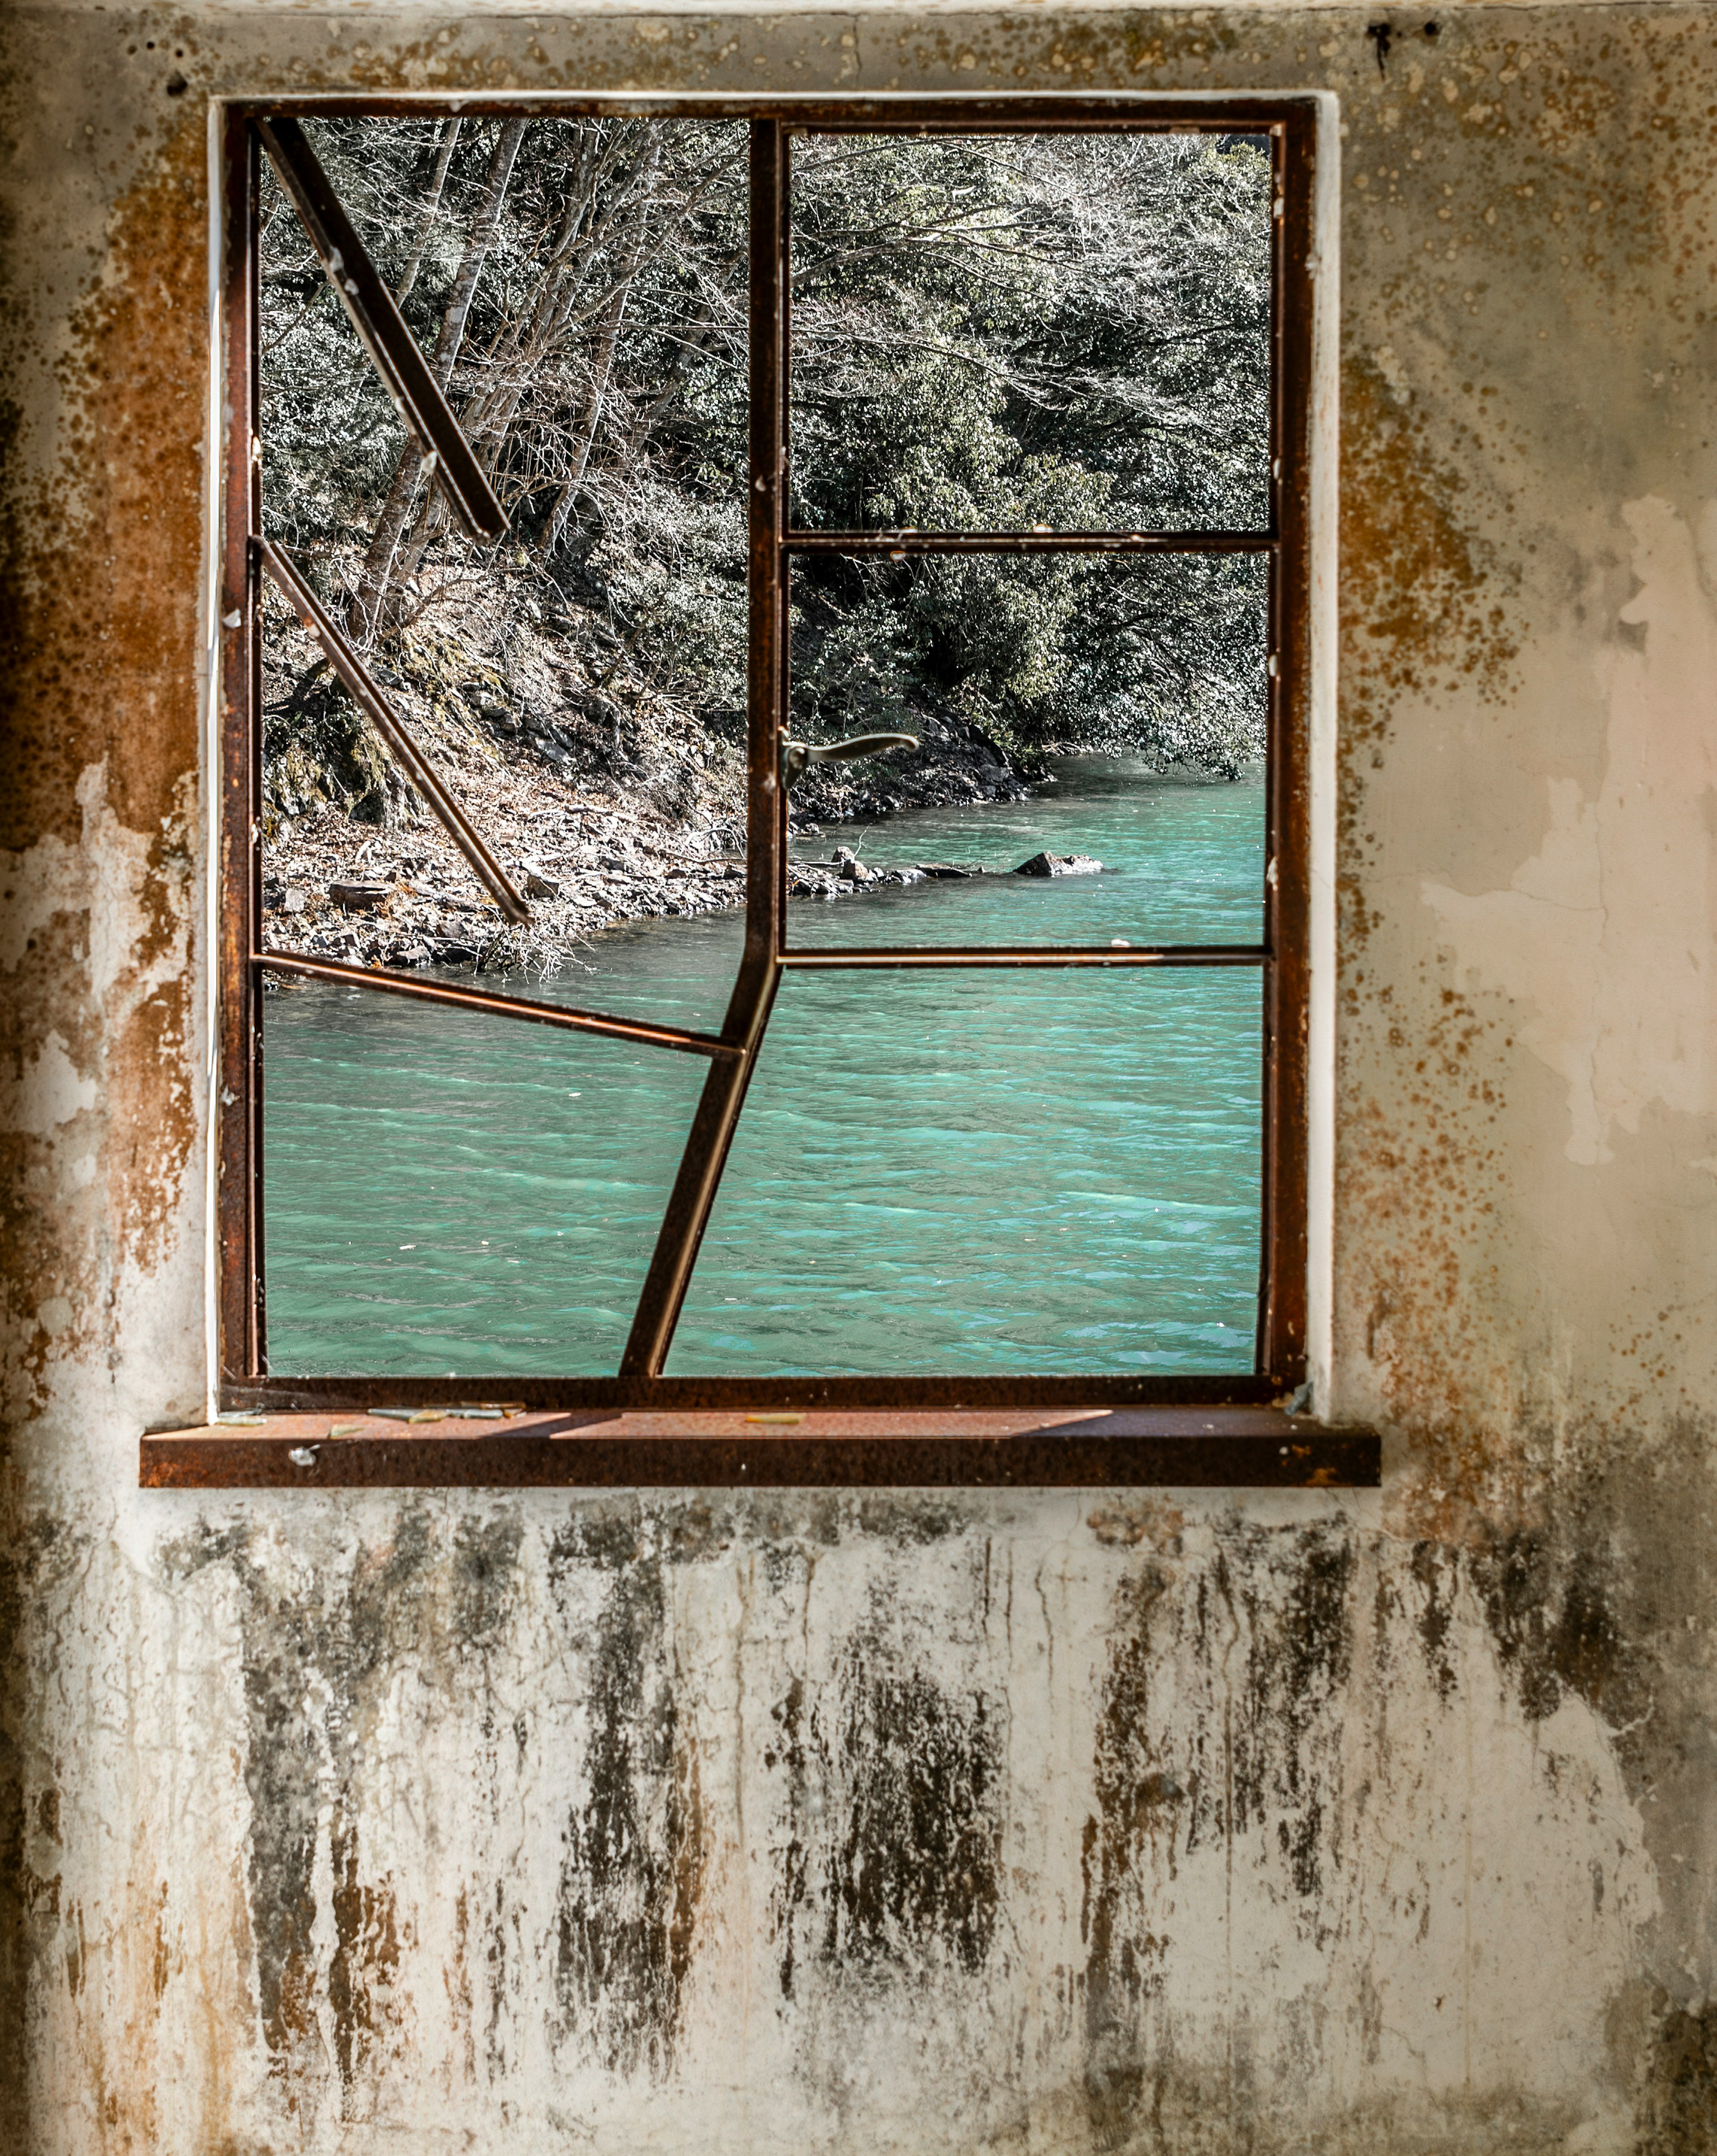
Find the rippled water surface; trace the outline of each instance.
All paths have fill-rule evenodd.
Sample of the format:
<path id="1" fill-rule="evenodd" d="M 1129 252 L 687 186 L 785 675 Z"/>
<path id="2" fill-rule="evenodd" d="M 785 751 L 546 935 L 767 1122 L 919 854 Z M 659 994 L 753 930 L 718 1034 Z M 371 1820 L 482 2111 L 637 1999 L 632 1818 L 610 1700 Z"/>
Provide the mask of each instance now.
<path id="1" fill-rule="evenodd" d="M 669 1366 L 674 1372 L 1222 1372 L 1251 1367 L 1258 1273 L 1261 1002 L 1255 972 L 792 973 L 783 985 Z M 315 985 L 270 997 L 266 1015 L 266 1245 L 270 1368 L 280 1373 L 602 1373 L 615 1368 L 705 1069 L 702 1060 Z M 1136 767 L 1083 759 L 1044 799 L 898 817 L 861 840 L 877 865 L 950 859 L 1004 869 L 1039 849 L 1095 855 L 1111 872 L 1027 887 L 1024 878 L 931 884 L 790 911 L 794 942 L 1254 942 L 1262 865 L 1262 787 L 1151 783 Z M 735 915 L 646 923 L 596 939 L 596 978 L 568 970 L 547 991 L 561 1000 L 715 1027 L 724 1009 L 741 937 Z"/>

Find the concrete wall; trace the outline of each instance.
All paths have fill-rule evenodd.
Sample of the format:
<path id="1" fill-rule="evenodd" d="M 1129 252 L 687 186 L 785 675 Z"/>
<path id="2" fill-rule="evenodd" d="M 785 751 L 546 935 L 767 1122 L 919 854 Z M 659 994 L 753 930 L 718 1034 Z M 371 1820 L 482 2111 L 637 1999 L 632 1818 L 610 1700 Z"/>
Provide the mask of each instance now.
<path id="1" fill-rule="evenodd" d="M 44 2151 L 825 2150 L 1690 2152 L 1717 2147 L 1712 1596 L 1717 1251 L 1717 17 L 1697 6 L 1367 6 L 702 15 L 13 5 L 3 35 L 8 765 L 3 797 L 8 1346 L 0 1829 L 0 2146 Z M 199 1411 L 205 1383 L 208 769 L 204 747 L 209 96 L 329 86 L 1329 89 L 1340 98 L 1341 423 L 1333 1405 L 1389 1433 L 1381 1495 L 917 1497 L 163 1496 L 134 1488 L 139 1428 Z"/>

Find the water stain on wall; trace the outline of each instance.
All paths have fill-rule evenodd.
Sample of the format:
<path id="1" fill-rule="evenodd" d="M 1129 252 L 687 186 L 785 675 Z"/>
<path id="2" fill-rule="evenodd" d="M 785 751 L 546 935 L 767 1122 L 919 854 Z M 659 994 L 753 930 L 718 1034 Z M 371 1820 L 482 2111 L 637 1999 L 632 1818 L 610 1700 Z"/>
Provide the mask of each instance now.
<path id="1" fill-rule="evenodd" d="M 902 1666 L 872 1635 L 855 1637 L 807 1712 L 807 1686 L 795 1676 L 770 1710 L 775 1732 L 763 1764 L 784 1781 L 788 1832 L 774 1851 L 771 1917 L 782 1995 L 792 1999 L 802 1962 L 881 1981 L 894 1974 L 976 1973 L 992 1951 L 1000 1907 L 1005 1708 L 982 1688 L 956 1693 L 925 1667 Z"/>
<path id="2" fill-rule="evenodd" d="M 1158 1755 L 1150 1708 L 1160 1651 L 1152 1637 L 1152 1614 L 1171 1584 L 1166 1572 L 1148 1564 L 1123 1583 L 1115 1597 L 1115 1628 L 1108 1644 L 1097 1735 L 1094 1793 L 1098 1810 L 1085 1820 L 1082 1835 L 1080 1938 L 1084 1950 L 1084 2088 L 1096 2144 L 1106 2151 L 1123 2145 L 1149 2087 L 1161 2111 L 1161 2073 L 1151 2071 L 1140 2041 L 1142 2004 L 1161 1990 L 1166 1940 L 1151 1929 L 1157 1864 L 1171 1880 L 1174 1876 L 1176 1839 L 1188 1789 Z"/>
<path id="3" fill-rule="evenodd" d="M 681 1707 L 667 1625 L 667 1588 L 662 1556 L 618 1524 L 607 1539 L 605 1590 L 590 1650 L 587 1791 L 567 1820 L 557 1897 L 555 1989 L 561 2017 L 560 2041 L 591 2054 L 612 2074 L 666 2076 L 673 2064 L 710 1854 L 697 1747 Z M 551 1554 L 551 1578 L 564 1599 L 590 1548 L 590 1537 L 579 1532 L 557 1540 Z"/>
<path id="4" fill-rule="evenodd" d="M 246 1527 L 205 1528 L 165 1553 L 167 1576 L 184 1578 L 211 1564 L 229 1565 L 239 1583 L 248 1737 L 243 1769 L 250 1804 L 247 1897 L 261 2035 L 288 2111 L 314 2106 L 331 2078 L 343 2118 L 362 2117 L 370 2104 L 377 2068 L 397 2046 L 399 2010 L 394 1980 L 411 1933 L 398 1917 L 393 1882 L 365 1875 L 359 1825 L 377 1692 L 401 1656 L 444 1653 L 430 1606 L 443 1558 L 423 1511 L 401 1514 L 386 1542 L 347 1553 L 345 1564 L 304 1569 L 285 1563 Z M 317 1939 L 319 1868 L 325 1856 L 331 1869 L 334 1950 L 325 1961 Z M 459 1594 L 469 1554 L 460 1551 L 451 1569 Z M 331 2030 L 332 2058 L 324 2045 L 323 2007 Z"/>
<path id="5" fill-rule="evenodd" d="M 1717 2008 L 1708 2005 L 1695 2010 L 1672 2007 L 1660 1994 L 1648 2068 L 1643 2082 L 1638 2116 L 1638 2138 L 1634 2156 L 1701 2156 L 1717 2147 Z"/>
<path id="6" fill-rule="evenodd" d="M 838 1835 L 829 1848 L 823 1914 L 822 1958 L 833 1964 L 905 1959 L 933 1949 L 966 1970 L 976 1970 L 990 1951 L 998 1904 L 1002 1730 L 997 1704 L 983 1693 L 956 1699 L 925 1673 L 875 1666 L 859 1651 L 841 1675 L 828 1740 L 829 1763 L 846 1794 Z"/>

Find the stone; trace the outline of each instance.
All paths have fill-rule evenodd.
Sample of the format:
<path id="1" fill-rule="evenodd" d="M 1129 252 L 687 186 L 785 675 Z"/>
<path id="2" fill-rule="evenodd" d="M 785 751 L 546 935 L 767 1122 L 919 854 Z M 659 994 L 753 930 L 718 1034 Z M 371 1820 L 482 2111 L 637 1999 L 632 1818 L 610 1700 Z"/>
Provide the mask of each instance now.
<path id="1" fill-rule="evenodd" d="M 385 883 L 368 881 L 333 882 L 327 887 L 330 898 L 344 911 L 375 911 L 385 905 L 391 895 L 391 887 Z"/>
<path id="2" fill-rule="evenodd" d="M 920 862 L 915 865 L 920 874 L 927 878 L 940 880 L 969 880 L 980 872 L 971 868 L 946 863 Z"/>
<path id="3" fill-rule="evenodd" d="M 1055 877 L 1095 874 L 1100 872 L 1103 865 L 1094 858 L 1077 854 L 1060 857 L 1043 850 L 1020 865 L 1012 872 L 1017 875 L 1040 877 Z"/>

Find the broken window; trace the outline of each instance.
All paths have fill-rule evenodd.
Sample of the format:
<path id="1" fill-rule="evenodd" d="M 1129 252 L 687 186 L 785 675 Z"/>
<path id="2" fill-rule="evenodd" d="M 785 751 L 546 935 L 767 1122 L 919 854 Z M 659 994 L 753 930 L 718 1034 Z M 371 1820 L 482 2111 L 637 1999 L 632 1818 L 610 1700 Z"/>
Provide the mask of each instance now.
<path id="1" fill-rule="evenodd" d="M 1269 1403 L 1304 1378 L 1309 110 L 1092 104 L 449 112 L 234 111 L 228 142 L 230 452 L 226 563 L 222 1357 L 228 1406 L 506 1405 L 891 1409 Z"/>

